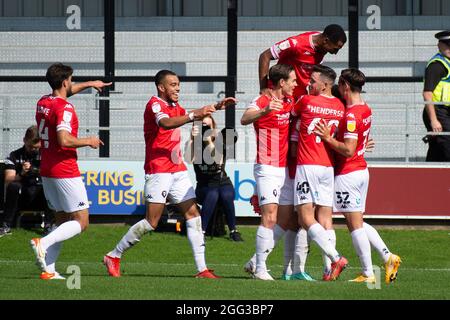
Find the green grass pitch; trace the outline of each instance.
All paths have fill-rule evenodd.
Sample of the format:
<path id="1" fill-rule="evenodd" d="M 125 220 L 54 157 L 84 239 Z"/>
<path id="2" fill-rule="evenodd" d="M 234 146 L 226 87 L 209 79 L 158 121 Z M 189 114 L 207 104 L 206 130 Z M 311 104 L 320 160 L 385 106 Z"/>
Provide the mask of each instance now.
<path id="1" fill-rule="evenodd" d="M 110 278 L 101 262 L 104 254 L 111 249 L 129 228 L 125 226 L 92 225 L 85 233 L 64 243 L 57 267 L 60 274 L 65 274 L 70 265 L 77 265 L 81 270 L 80 289 L 69 289 L 66 281 L 44 281 L 39 279 L 39 272 L 34 263 L 34 258 L 28 241 L 38 234 L 27 230 L 13 230 L 13 234 L 0 239 L 0 299 L 109 299 L 204 300 L 210 299 L 243 300 L 372 299 L 450 299 L 450 260 L 449 249 L 450 235 L 449 230 L 395 230 L 379 229 L 380 233 L 391 250 L 401 256 L 403 261 L 396 281 L 388 286 L 384 282 L 384 270 L 380 269 L 382 282 L 380 288 L 370 289 L 364 284 L 349 283 L 348 280 L 356 276 L 359 271 L 359 261 L 353 249 L 348 231 L 340 228 L 336 230 L 338 250 L 349 259 L 350 265 L 336 282 L 273 281 L 269 282 L 253 280 L 243 272 L 243 265 L 253 253 L 256 226 L 242 226 L 240 230 L 245 241 L 237 244 L 223 237 L 207 239 L 206 256 L 208 266 L 224 278 L 218 280 L 193 278 L 196 272 L 190 248 L 186 237 L 173 233 L 153 233 L 144 237 L 141 242 L 127 252 L 122 260 L 122 278 Z M 313 244 L 306 268 L 314 278 L 320 279 L 322 262 L 318 247 Z M 282 272 L 282 243 L 269 256 L 268 266 L 273 276 L 279 279 Z M 373 264 L 382 267 L 381 262 L 377 254 L 373 251 Z"/>

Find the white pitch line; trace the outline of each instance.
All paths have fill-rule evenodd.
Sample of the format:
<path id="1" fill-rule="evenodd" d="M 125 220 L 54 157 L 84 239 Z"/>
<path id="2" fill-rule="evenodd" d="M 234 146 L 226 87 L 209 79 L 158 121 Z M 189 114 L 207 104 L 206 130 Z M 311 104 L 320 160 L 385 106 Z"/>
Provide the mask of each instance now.
<path id="1" fill-rule="evenodd" d="M 153 262 L 125 262 L 124 265 L 150 265 L 173 266 L 190 266 L 194 264 L 188 263 L 175 263 Z M 443 272 L 450 272 L 450 268 L 413 268 L 401 267 L 401 270 L 410 271 L 420 271 Z M 27 264 L 34 265 L 35 261 L 19 260 L 0 260 L 0 264 Z M 102 265 L 102 261 L 96 262 L 85 262 L 76 261 L 70 262 L 64 261 L 59 263 L 71 265 Z M 212 266 L 235 267 L 243 267 L 243 265 L 237 264 L 222 264 L 208 264 Z M 322 267 L 316 266 L 312 266 L 307 269 L 322 269 Z M 348 269 L 360 269 L 360 267 L 350 267 L 345 268 Z M 283 265 L 274 265 L 272 267 L 283 268 Z"/>

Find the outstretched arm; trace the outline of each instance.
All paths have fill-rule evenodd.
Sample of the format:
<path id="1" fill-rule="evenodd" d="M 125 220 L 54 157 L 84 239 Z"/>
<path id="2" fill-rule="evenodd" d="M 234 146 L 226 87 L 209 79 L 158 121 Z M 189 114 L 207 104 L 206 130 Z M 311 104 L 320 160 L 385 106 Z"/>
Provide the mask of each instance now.
<path id="1" fill-rule="evenodd" d="M 96 80 L 94 81 L 90 81 L 79 83 L 78 83 L 72 85 L 71 95 L 74 95 L 86 89 L 91 87 L 95 89 L 99 92 L 101 92 L 104 87 L 109 86 L 113 83 L 112 82 L 106 83 L 100 80 Z"/>

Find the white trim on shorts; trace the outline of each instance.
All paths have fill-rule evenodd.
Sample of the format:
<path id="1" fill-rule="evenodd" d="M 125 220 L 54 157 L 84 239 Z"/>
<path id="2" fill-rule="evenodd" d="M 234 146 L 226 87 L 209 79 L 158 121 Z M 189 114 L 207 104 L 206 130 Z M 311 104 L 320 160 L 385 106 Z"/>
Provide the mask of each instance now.
<path id="1" fill-rule="evenodd" d="M 167 199 L 171 203 L 176 204 L 181 203 L 190 199 L 195 199 L 195 192 L 191 182 L 187 171 L 179 171 L 181 172 L 167 173 L 146 174 L 145 177 L 144 196 L 147 202 L 152 203 L 166 203 Z"/>
<path id="2" fill-rule="evenodd" d="M 318 165 L 297 165 L 295 180 L 295 195 L 294 202 L 295 206 L 308 203 L 313 203 L 322 206 L 332 207 L 333 203 L 334 179 L 334 168 Z"/>
<path id="3" fill-rule="evenodd" d="M 85 186 L 81 177 L 69 178 L 56 178 L 42 177 L 42 180 L 44 192 L 49 207 L 57 212 L 62 212 L 71 213 L 89 208 L 89 203 Z"/>
<path id="4" fill-rule="evenodd" d="M 254 164 L 254 176 L 256 183 L 256 189 L 259 201 L 260 206 L 273 203 L 275 204 L 279 204 L 281 189 L 284 184 L 286 172 L 286 167 L 277 167 L 269 165 L 259 164 Z"/>
<path id="5" fill-rule="evenodd" d="M 351 172 L 347 174 L 339 175 L 335 177 L 335 188 L 333 206 L 333 212 L 360 212 L 364 214 L 369 182 L 369 173 L 367 168 L 365 169 Z"/>

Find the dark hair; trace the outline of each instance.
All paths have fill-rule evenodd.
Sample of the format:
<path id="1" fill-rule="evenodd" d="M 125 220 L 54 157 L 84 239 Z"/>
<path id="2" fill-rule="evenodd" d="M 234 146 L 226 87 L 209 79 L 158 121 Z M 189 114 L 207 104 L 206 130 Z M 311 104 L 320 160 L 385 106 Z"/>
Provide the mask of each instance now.
<path id="1" fill-rule="evenodd" d="M 155 85 L 157 86 L 162 83 L 162 82 L 166 76 L 170 75 L 175 76 L 177 76 L 177 74 L 172 71 L 168 70 L 160 70 L 155 76 Z"/>
<path id="2" fill-rule="evenodd" d="M 65 80 L 69 79 L 69 78 L 73 73 L 73 68 L 67 65 L 65 65 L 61 63 L 55 63 L 48 68 L 46 74 L 46 79 L 53 90 L 56 90 L 61 88 L 62 86 L 62 82 Z"/>
<path id="3" fill-rule="evenodd" d="M 323 65 L 314 65 L 313 68 L 313 72 L 317 72 L 321 74 L 321 76 L 326 78 L 330 80 L 333 84 L 335 81 L 337 76 L 335 71 L 331 68 L 327 66 Z"/>
<path id="4" fill-rule="evenodd" d="M 355 68 L 348 68 L 350 69 L 345 69 L 341 71 L 341 73 L 340 77 L 348 83 L 352 92 L 361 92 L 366 80 L 365 75 L 359 70 Z"/>
<path id="5" fill-rule="evenodd" d="M 290 65 L 280 64 L 276 64 L 269 69 L 269 78 L 275 86 L 276 85 L 277 85 L 281 79 L 287 80 L 288 79 L 291 72 L 294 71 L 294 67 Z"/>
<path id="6" fill-rule="evenodd" d="M 340 41 L 344 43 L 347 41 L 347 37 L 344 30 L 343 29 L 340 25 L 334 24 L 333 24 L 326 26 L 326 27 L 323 32 L 323 33 L 332 43 L 336 44 Z"/>
<path id="7" fill-rule="evenodd" d="M 33 144 L 39 143 L 40 139 L 37 126 L 35 125 L 33 125 L 28 128 L 27 129 L 24 137 L 24 141 L 29 141 Z"/>

